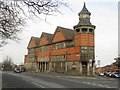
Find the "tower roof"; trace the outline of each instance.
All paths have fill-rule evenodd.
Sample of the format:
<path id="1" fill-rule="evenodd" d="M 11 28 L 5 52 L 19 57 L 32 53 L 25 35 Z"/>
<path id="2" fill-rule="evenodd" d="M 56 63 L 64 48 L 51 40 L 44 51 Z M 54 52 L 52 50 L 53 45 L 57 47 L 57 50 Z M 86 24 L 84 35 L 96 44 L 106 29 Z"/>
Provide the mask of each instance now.
<path id="1" fill-rule="evenodd" d="M 82 9 L 78 14 L 78 15 L 82 14 L 86 14 L 91 15 L 91 14 L 87 9 L 84 1 L 84 5 Z"/>

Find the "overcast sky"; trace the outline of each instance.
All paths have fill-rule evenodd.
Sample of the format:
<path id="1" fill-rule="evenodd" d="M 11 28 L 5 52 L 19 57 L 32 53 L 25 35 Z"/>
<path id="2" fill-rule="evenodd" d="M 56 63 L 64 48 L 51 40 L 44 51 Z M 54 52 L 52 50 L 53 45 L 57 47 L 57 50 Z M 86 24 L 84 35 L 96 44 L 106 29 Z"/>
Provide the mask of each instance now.
<path id="1" fill-rule="evenodd" d="M 11 56 L 15 64 L 20 64 L 24 62 L 24 55 L 27 54 L 27 47 L 30 40 L 31 36 L 40 37 L 41 33 L 44 32 L 52 33 L 53 34 L 57 26 L 61 26 L 67 28 L 73 29 L 73 26 L 77 24 L 79 20 L 78 15 L 78 14 L 81 10 L 83 7 L 83 2 L 85 1 L 87 9 L 91 12 L 91 23 L 96 26 L 95 33 L 95 55 L 96 63 L 97 65 L 97 61 L 100 60 L 100 66 L 102 66 L 113 63 L 114 62 L 114 58 L 118 56 L 118 0 L 102 0 L 98 2 L 94 0 L 89 0 L 89 3 L 87 0 L 68 0 L 70 5 L 70 8 L 73 10 L 67 9 L 69 8 L 61 7 L 61 9 L 63 14 L 58 14 L 55 16 L 47 16 L 47 22 L 44 21 L 45 17 L 46 16 L 41 15 L 41 19 L 35 20 L 29 20 L 27 21 L 27 25 L 24 29 L 20 36 L 20 38 L 23 39 L 19 42 L 21 43 L 9 42 L 9 44 L 5 46 L 1 49 L 2 51 L 0 52 L 2 56 L 1 58 L 1 62 L 7 55 L 10 56 Z"/>

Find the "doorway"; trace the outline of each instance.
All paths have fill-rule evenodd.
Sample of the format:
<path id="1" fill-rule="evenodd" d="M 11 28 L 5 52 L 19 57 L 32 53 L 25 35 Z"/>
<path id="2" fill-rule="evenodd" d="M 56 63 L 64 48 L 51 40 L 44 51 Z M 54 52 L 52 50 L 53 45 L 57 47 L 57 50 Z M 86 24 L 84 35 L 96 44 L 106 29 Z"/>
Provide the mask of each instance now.
<path id="1" fill-rule="evenodd" d="M 87 62 L 82 62 L 82 74 L 83 76 L 87 76 Z"/>

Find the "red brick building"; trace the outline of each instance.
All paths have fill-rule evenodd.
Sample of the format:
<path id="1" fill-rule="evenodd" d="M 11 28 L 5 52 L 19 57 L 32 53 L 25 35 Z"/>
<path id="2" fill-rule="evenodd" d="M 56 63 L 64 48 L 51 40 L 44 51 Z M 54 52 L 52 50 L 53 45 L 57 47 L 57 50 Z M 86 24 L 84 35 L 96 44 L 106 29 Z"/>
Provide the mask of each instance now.
<path id="1" fill-rule="evenodd" d="M 94 33 L 95 26 L 91 24 L 90 20 L 90 16 L 91 14 L 87 9 L 84 2 L 84 4 L 83 8 L 79 14 L 78 12 L 79 17 L 79 21 L 78 24 L 73 27 L 73 30 L 71 29 L 66 28 L 58 26 L 57 27 L 54 33 L 54 34 L 45 33 L 45 32 L 42 33 L 40 38 L 33 37 L 32 36 L 27 48 L 28 50 L 28 61 L 29 65 L 34 65 L 30 68 L 40 72 L 52 72 L 69 74 L 74 75 L 75 75 L 94 76 L 95 72 L 95 57 L 94 59 L 95 54 Z"/>
<path id="2" fill-rule="evenodd" d="M 101 67 L 96 68 L 96 72 L 97 74 L 101 73 L 114 72 L 120 72 L 120 70 L 116 64 L 114 63 L 110 64 L 112 65 L 108 65 Z"/>

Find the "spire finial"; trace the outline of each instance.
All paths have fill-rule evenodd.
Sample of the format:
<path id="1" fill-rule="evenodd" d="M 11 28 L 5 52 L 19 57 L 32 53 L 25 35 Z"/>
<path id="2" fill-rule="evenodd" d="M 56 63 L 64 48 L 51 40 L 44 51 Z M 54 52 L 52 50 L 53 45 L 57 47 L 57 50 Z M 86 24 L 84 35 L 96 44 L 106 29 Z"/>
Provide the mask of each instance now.
<path id="1" fill-rule="evenodd" d="M 84 3 L 84 7 L 86 7 L 85 1 Z"/>
<path id="2" fill-rule="evenodd" d="M 81 12 L 78 13 L 78 15 L 82 14 L 86 14 L 91 15 L 91 13 L 87 10 L 85 2 L 84 1 L 84 5 L 81 11 Z"/>

